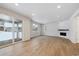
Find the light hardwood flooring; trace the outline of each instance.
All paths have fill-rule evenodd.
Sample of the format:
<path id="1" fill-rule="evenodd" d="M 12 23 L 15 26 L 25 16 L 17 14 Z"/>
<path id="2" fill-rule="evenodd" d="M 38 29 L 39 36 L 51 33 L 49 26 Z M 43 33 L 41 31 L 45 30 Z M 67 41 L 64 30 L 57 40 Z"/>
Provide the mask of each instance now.
<path id="1" fill-rule="evenodd" d="M 70 40 L 63 38 L 58 37 L 44 36 L 39 36 L 41 37 L 34 38 L 30 40 L 25 42 L 21 42 L 7 47 L 0 49 L 0 55 L 5 56 L 71 56 L 74 55 L 72 56 L 76 55 L 74 56 L 79 55 L 79 44 L 73 44 Z"/>

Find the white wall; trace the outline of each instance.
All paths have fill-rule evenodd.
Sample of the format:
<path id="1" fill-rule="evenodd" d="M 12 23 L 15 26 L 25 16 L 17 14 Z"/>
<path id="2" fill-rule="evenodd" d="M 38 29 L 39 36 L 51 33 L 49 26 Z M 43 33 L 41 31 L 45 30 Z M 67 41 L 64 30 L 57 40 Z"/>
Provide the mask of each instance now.
<path id="1" fill-rule="evenodd" d="M 76 17 L 79 17 L 79 16 L 75 17 L 71 20 L 73 21 L 72 24 L 72 28 L 71 26 L 72 30 L 71 36 L 72 42 L 77 43 L 79 43 L 79 18 Z"/>
<path id="2" fill-rule="evenodd" d="M 70 30 L 70 26 L 71 26 L 70 20 L 62 20 L 64 21 L 52 22 L 44 25 L 44 33 L 45 35 L 54 36 L 59 36 L 59 32 L 58 29 L 69 29 Z M 69 32 L 67 38 L 70 38 L 70 33 L 69 35 L 70 31 L 68 31 Z"/>
<path id="3" fill-rule="evenodd" d="M 44 35 L 44 24 L 40 24 L 40 28 L 41 26 L 40 31 L 40 35 Z"/>
<path id="4" fill-rule="evenodd" d="M 78 44 L 79 42 L 79 16 L 77 16 L 76 23 L 76 38 Z"/>
<path id="5" fill-rule="evenodd" d="M 62 20 L 64 21 L 59 21 L 58 24 L 59 29 L 70 29 L 70 20 Z"/>
<path id="6" fill-rule="evenodd" d="M 49 23 L 44 25 L 44 35 L 53 36 L 57 36 L 58 35 L 57 30 L 58 30 L 58 26 L 57 22 L 53 23 Z"/>
<path id="7" fill-rule="evenodd" d="M 75 27 L 76 27 L 75 23 L 76 23 L 74 19 L 71 19 L 70 22 L 70 38 L 69 39 L 74 43 L 76 43 L 76 36 L 75 38 L 76 35 L 75 30 L 76 32 Z"/>
<path id="8" fill-rule="evenodd" d="M 23 24 L 22 28 L 23 32 L 23 41 L 30 40 L 30 31 L 31 33 L 30 28 L 31 24 L 30 26 L 31 22 L 28 18 L 27 20 L 23 20 Z"/>

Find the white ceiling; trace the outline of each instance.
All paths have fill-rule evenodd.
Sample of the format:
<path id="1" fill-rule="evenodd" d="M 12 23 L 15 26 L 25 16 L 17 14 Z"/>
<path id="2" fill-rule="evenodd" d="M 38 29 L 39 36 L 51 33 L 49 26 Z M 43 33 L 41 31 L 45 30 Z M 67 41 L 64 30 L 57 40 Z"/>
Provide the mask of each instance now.
<path id="1" fill-rule="evenodd" d="M 2 3 L 4 4 L 0 4 L 0 6 L 1 6 L 5 8 L 7 8 L 13 11 L 17 12 L 21 14 L 29 17 L 33 19 L 32 20 L 36 21 L 40 23 L 44 23 L 42 24 L 55 21 L 65 20 L 68 20 L 73 14 L 74 13 L 76 12 L 77 9 L 78 11 L 79 5 L 78 3 L 60 3 L 62 4 L 58 3 L 20 3 L 19 6 L 15 6 L 15 4 L 13 3 Z M 61 8 L 57 8 L 57 5 L 61 5 Z"/>

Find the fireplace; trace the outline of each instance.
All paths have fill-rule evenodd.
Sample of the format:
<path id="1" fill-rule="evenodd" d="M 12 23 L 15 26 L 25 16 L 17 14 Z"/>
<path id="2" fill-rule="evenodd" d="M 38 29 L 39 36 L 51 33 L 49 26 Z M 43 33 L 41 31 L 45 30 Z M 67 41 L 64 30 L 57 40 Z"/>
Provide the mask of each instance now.
<path id="1" fill-rule="evenodd" d="M 60 36 L 66 36 L 67 35 L 66 32 L 60 32 Z"/>

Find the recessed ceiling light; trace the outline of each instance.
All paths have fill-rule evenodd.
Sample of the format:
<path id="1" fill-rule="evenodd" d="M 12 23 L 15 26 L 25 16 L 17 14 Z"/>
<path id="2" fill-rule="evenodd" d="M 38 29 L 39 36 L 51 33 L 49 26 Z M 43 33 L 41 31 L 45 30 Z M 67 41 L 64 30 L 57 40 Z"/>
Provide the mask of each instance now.
<path id="1" fill-rule="evenodd" d="M 61 16 L 56 16 L 59 18 Z"/>
<path id="2" fill-rule="evenodd" d="M 19 4 L 17 3 L 14 4 L 17 6 L 19 6 Z"/>
<path id="3" fill-rule="evenodd" d="M 57 8 L 61 8 L 61 5 L 58 5 Z"/>
<path id="4" fill-rule="evenodd" d="M 32 12 L 32 16 L 35 16 L 37 14 L 33 13 Z"/>
<path id="5" fill-rule="evenodd" d="M 35 26 L 35 24 L 32 25 Z"/>

